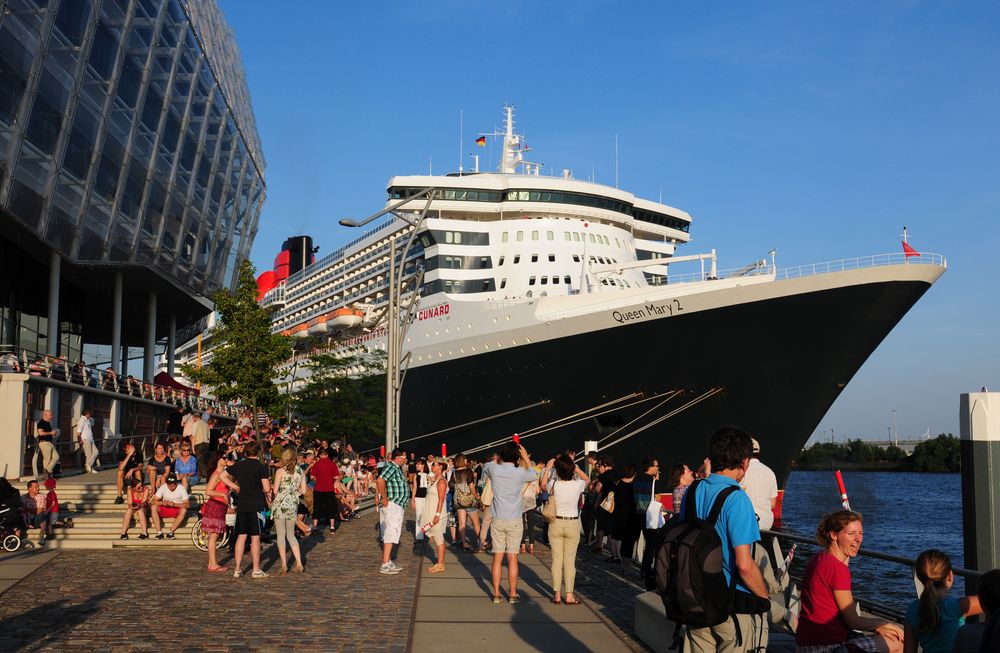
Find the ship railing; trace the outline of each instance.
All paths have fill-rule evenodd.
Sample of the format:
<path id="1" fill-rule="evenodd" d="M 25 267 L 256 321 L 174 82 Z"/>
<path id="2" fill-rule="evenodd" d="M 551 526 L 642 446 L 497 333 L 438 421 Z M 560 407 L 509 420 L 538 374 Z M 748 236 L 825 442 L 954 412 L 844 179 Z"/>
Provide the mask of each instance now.
<path id="1" fill-rule="evenodd" d="M 688 283 L 724 279 L 770 276 L 777 280 L 801 278 L 836 272 L 874 268 L 895 265 L 932 265 L 947 268 L 947 260 L 944 256 L 934 253 L 922 253 L 918 256 L 907 256 L 903 253 L 899 252 L 836 260 L 791 267 L 776 267 L 767 263 L 740 268 L 718 271 L 714 277 L 708 273 L 668 274 L 666 284 Z"/>
<path id="2" fill-rule="evenodd" d="M 781 547 L 774 552 L 780 555 L 781 550 L 788 551 L 790 543 L 809 546 L 818 551 L 820 547 L 814 537 L 809 537 L 781 530 L 761 530 L 761 535 L 775 538 Z M 867 549 L 859 549 L 858 556 L 875 559 L 897 564 L 908 567 L 914 580 L 915 596 L 919 597 L 919 582 L 916 578 L 915 572 L 916 560 L 900 556 Z M 872 614 L 901 621 L 904 615 L 896 608 L 868 597 L 858 596 L 858 600 L 863 610 Z M 956 567 L 953 568 L 954 575 L 967 580 L 977 580 L 982 576 L 983 572 Z M 798 574 L 792 572 L 789 578 L 801 585 L 802 577 Z M 796 558 L 800 560 L 808 559 L 800 554 L 796 554 Z"/>
<path id="3" fill-rule="evenodd" d="M 287 280 L 289 284 L 293 284 L 299 281 L 308 274 L 318 271 L 342 259 L 347 251 L 347 250 L 373 235 L 395 223 L 398 219 L 394 216 L 387 219 L 377 226 L 358 237 L 319 260 L 290 276 Z"/>

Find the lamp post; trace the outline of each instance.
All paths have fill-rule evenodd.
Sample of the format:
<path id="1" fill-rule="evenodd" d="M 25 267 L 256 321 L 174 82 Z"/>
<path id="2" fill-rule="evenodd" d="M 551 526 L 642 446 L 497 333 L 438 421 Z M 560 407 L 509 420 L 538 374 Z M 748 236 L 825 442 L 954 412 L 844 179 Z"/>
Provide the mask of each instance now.
<path id="1" fill-rule="evenodd" d="M 892 409 L 892 425 L 893 437 L 895 445 L 898 446 L 898 431 L 896 427 L 896 409 Z"/>
<path id="2" fill-rule="evenodd" d="M 399 401 L 410 354 L 403 355 L 403 343 L 418 301 L 418 293 L 423 276 L 423 268 L 418 269 L 417 274 L 404 284 L 405 263 L 418 231 L 425 219 L 434 197 L 434 187 L 428 187 L 407 198 L 360 221 L 347 218 L 339 220 L 340 225 L 353 228 L 364 226 L 389 212 L 412 226 L 412 231 L 401 251 L 398 264 L 396 260 L 397 250 L 395 237 L 390 237 L 390 258 L 387 306 L 375 320 L 377 326 L 384 318 L 386 325 L 386 347 L 387 359 L 385 441 L 387 456 L 399 444 Z M 417 219 L 412 219 L 395 213 L 398 209 L 411 202 L 426 197 L 426 201 Z M 412 291 L 406 302 L 402 299 L 404 292 L 412 283 Z"/>

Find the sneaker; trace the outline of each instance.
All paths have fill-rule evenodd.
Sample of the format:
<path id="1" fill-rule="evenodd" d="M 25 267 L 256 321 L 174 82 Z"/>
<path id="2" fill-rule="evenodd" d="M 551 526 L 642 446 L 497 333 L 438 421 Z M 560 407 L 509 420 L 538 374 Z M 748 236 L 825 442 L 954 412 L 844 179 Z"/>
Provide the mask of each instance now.
<path id="1" fill-rule="evenodd" d="M 163 532 L 158 532 L 156 536 L 155 535 L 155 539 L 160 540 L 164 539 L 164 537 L 165 537 Z"/>
<path id="2" fill-rule="evenodd" d="M 138 539 L 143 540 L 148 539 L 148 534 L 144 533 L 143 533 L 138 536 Z"/>
<path id="3" fill-rule="evenodd" d="M 266 578 L 270 575 L 262 570 L 252 571 L 251 577 L 254 579 L 261 579 Z"/>
<path id="4" fill-rule="evenodd" d="M 233 573 L 233 577 L 236 578 L 240 578 L 242 575 L 242 571 L 238 568 L 236 568 Z"/>
<path id="5" fill-rule="evenodd" d="M 124 503 L 124 501 L 123 497 L 119 495 L 114 501 L 114 505 L 115 504 L 119 505 Z"/>
<path id="6" fill-rule="evenodd" d="M 380 565 L 379 573 L 389 575 L 399 573 L 399 569 L 396 569 L 391 562 Z"/>
<path id="7" fill-rule="evenodd" d="M 398 571 L 402 571 L 403 569 L 404 568 L 399 565 L 397 565 L 394 561 L 390 561 L 388 564 L 394 569 L 398 572 Z"/>
<path id="8" fill-rule="evenodd" d="M 128 540 L 129 538 L 128 534 L 126 533 L 124 533 L 120 535 L 119 539 L 122 540 Z"/>
<path id="9" fill-rule="evenodd" d="M 90 474 L 90 473 L 94 473 L 94 471 L 93 469 L 89 467 L 85 467 L 85 473 Z"/>
<path id="10" fill-rule="evenodd" d="M 95 469 L 91 469 L 91 473 L 96 474 L 100 473 L 99 472 L 99 471 Z"/>
<path id="11" fill-rule="evenodd" d="M 166 538 L 170 540 L 171 540 L 175 539 L 175 535 L 174 532 L 171 531 L 166 534 Z"/>

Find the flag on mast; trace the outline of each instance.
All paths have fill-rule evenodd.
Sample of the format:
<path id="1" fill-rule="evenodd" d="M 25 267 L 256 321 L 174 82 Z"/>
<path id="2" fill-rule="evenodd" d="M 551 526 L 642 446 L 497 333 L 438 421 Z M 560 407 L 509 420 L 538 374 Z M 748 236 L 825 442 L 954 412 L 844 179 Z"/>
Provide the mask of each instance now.
<path id="1" fill-rule="evenodd" d="M 485 147 L 486 143 L 486 139 L 485 136 L 481 136 L 476 139 L 476 144 L 480 147 Z"/>
<path id="2" fill-rule="evenodd" d="M 902 240 L 902 244 L 904 255 L 907 258 L 913 256 L 920 256 L 920 253 L 911 246 L 906 242 Z"/>

